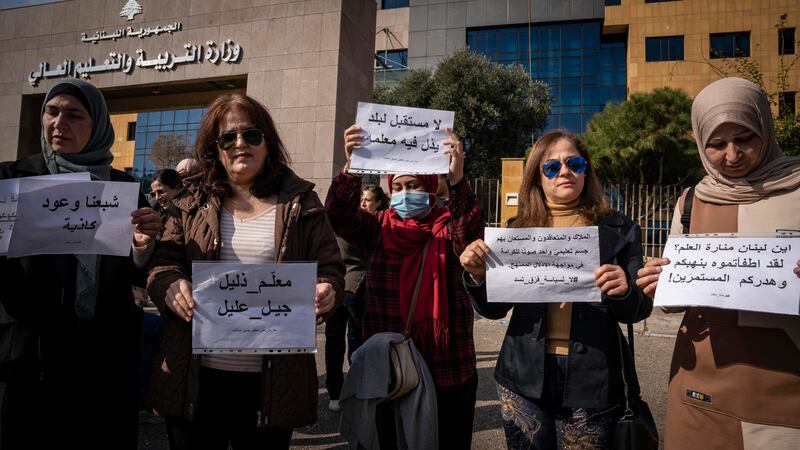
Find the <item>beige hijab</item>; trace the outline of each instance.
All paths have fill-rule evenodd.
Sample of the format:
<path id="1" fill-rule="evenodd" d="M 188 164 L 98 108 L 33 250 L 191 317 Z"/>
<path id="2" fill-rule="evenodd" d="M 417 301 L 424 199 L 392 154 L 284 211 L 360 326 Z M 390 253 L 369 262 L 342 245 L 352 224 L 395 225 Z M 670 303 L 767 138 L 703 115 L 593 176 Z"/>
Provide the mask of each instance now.
<path id="1" fill-rule="evenodd" d="M 798 189 L 800 185 L 800 158 L 786 156 L 779 147 L 775 139 L 775 130 L 768 99 L 761 89 L 755 84 L 744 79 L 732 77 L 722 79 L 710 84 L 700 92 L 694 100 L 692 108 L 692 125 L 700 157 L 707 174 L 696 187 L 696 194 L 699 199 L 714 204 L 744 204 L 753 203 L 771 194 Z M 704 150 L 713 131 L 722 124 L 728 122 L 748 128 L 761 137 L 763 143 L 755 169 L 743 177 L 733 178 L 723 175 L 710 164 Z"/>

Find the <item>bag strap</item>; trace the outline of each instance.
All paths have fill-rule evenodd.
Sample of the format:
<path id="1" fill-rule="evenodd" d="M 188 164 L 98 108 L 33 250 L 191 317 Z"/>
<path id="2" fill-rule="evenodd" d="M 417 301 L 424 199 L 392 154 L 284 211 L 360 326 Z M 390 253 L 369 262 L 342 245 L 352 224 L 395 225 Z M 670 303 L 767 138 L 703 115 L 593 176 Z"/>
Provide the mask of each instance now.
<path id="1" fill-rule="evenodd" d="M 625 411 L 623 416 L 628 416 L 633 414 L 631 407 L 630 389 L 628 379 L 627 373 L 624 362 L 625 362 L 622 344 L 622 331 L 618 329 L 617 338 L 618 336 L 618 347 L 620 358 L 621 372 L 624 389 L 623 389 L 625 400 Z M 627 327 L 629 346 L 632 356 L 631 366 L 634 374 L 636 373 L 635 360 L 633 327 L 632 323 L 627 323 Z"/>
<path id="2" fill-rule="evenodd" d="M 415 312 L 419 291 L 420 289 L 422 276 L 429 247 L 433 237 L 431 236 L 426 242 L 423 249 L 422 258 L 413 293 L 406 325 L 403 334 L 406 338 L 410 338 L 410 330 L 413 317 Z"/>
<path id="3" fill-rule="evenodd" d="M 692 208 L 695 186 L 691 186 L 687 191 L 684 199 L 683 210 L 681 216 L 680 221 L 683 227 L 683 234 L 689 234 Z"/>

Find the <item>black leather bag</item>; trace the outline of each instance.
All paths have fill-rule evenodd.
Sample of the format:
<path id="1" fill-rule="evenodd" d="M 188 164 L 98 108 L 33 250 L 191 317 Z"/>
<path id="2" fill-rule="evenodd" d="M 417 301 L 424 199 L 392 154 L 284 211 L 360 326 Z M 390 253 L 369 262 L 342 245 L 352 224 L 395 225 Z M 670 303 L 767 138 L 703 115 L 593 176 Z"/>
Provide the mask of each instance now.
<path id="1" fill-rule="evenodd" d="M 625 399 L 625 411 L 617 423 L 613 437 L 612 450 L 657 450 L 659 442 L 657 428 L 652 414 L 646 402 L 642 400 L 639 394 L 631 395 L 628 382 L 629 378 L 626 372 L 622 347 L 622 333 L 618 331 L 618 341 Z M 633 325 L 628 323 L 628 340 L 632 355 L 634 355 Z M 636 372 L 635 361 L 630 361 L 634 376 Z"/>

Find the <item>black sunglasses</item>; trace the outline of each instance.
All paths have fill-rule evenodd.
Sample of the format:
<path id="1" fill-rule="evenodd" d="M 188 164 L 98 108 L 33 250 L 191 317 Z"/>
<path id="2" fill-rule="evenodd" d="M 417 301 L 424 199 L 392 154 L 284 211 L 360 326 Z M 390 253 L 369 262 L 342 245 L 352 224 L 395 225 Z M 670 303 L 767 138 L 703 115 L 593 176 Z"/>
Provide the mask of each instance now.
<path id="1" fill-rule="evenodd" d="M 228 150 L 234 145 L 240 134 L 246 143 L 250 146 L 258 146 L 263 142 L 264 134 L 261 130 L 253 128 L 237 132 L 232 131 L 223 133 L 219 135 L 216 141 L 220 149 L 224 150 Z"/>
<path id="2" fill-rule="evenodd" d="M 587 167 L 587 162 L 582 156 L 573 156 L 566 159 L 566 165 L 571 172 L 577 175 L 584 173 Z M 562 166 L 562 161 L 553 159 L 545 161 L 542 166 L 542 174 L 549 179 L 555 178 L 561 170 Z"/>
<path id="3" fill-rule="evenodd" d="M 165 193 L 166 192 L 162 189 L 158 189 L 153 191 L 152 191 L 149 193 L 150 197 L 155 198 L 157 194 L 158 195 L 164 195 Z"/>

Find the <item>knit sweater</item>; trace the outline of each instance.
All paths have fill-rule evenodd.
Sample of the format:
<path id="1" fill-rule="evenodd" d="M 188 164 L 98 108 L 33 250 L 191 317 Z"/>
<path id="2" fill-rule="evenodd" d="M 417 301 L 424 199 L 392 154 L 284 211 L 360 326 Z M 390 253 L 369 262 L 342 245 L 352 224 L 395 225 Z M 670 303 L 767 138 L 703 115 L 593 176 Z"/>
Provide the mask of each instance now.
<path id="1" fill-rule="evenodd" d="M 546 354 L 568 355 L 572 312 L 572 302 L 548 303 L 546 341 Z M 562 228 L 586 226 L 586 221 L 579 213 L 580 198 L 570 203 L 561 204 L 546 202 L 551 215 L 551 228 Z"/>

